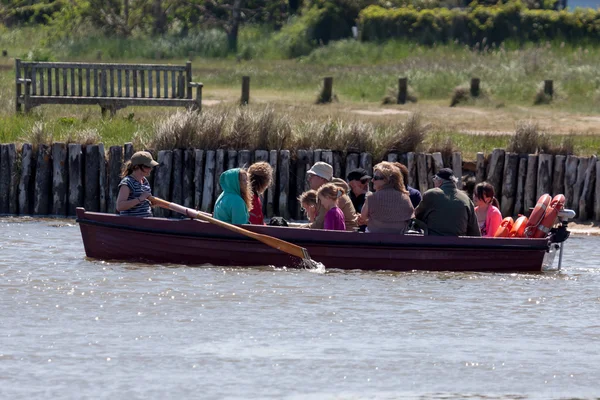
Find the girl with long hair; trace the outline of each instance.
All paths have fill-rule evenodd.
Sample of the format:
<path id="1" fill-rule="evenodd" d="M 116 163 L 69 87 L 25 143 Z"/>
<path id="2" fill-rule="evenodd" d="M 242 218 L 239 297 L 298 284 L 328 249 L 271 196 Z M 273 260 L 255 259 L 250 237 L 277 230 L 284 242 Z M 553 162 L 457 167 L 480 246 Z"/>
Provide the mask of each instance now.
<path id="1" fill-rule="evenodd" d="M 475 204 L 475 212 L 482 237 L 494 237 L 495 233 L 502 221 L 502 215 L 499 209 L 499 203 L 495 196 L 495 191 L 493 186 L 487 182 L 483 182 L 476 185 L 473 194 L 473 201 Z"/>

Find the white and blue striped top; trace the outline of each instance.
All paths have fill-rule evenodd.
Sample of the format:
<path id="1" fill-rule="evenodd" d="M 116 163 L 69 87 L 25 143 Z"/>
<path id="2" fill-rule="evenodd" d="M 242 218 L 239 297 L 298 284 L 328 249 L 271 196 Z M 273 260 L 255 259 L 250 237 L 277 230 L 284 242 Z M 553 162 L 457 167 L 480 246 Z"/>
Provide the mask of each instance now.
<path id="1" fill-rule="evenodd" d="M 144 176 L 142 184 L 130 175 L 128 175 L 121 180 L 119 184 L 119 188 L 124 185 L 125 185 L 131 190 L 127 200 L 131 200 L 135 198 L 139 198 L 140 195 L 145 192 L 151 193 L 151 189 L 148 181 Z M 139 204 L 127 210 L 119 212 L 119 215 L 124 216 L 149 217 L 153 216 L 149 200 L 144 200 Z"/>

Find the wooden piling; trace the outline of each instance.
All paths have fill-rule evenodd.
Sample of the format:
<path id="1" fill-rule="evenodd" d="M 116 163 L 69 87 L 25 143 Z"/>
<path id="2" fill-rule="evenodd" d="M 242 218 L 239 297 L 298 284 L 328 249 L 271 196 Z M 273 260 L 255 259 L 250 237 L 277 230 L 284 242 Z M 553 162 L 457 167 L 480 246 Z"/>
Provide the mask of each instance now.
<path id="1" fill-rule="evenodd" d="M 171 190 L 170 196 L 170 201 L 180 205 L 184 204 L 183 203 L 183 176 L 184 172 L 183 157 L 183 149 L 172 149 L 171 171 L 172 170 L 170 186 Z M 172 213 L 171 214 L 172 217 L 180 217 L 180 214 Z"/>
<path id="2" fill-rule="evenodd" d="M 458 189 L 462 189 L 462 157 L 460 152 L 453 152 L 452 155 L 452 169 L 454 173 L 454 175 L 458 178 L 457 187 Z"/>
<path id="3" fill-rule="evenodd" d="M 594 218 L 596 221 L 600 221 L 600 163 L 597 159 L 596 164 L 596 180 L 595 191 L 594 212 Z"/>
<path id="4" fill-rule="evenodd" d="M 502 185 L 501 198 L 499 199 L 501 207 L 500 209 L 503 216 L 514 216 L 515 200 L 515 196 L 517 192 L 518 184 L 519 155 L 514 153 L 506 153 L 505 158 Z"/>
<path id="5" fill-rule="evenodd" d="M 124 144 L 123 149 L 124 147 L 123 162 L 125 163 L 130 160 L 132 156 L 134 153 L 134 148 L 132 143 L 128 142 Z"/>
<path id="6" fill-rule="evenodd" d="M 191 148 L 183 150 L 182 181 L 182 203 L 184 207 L 191 208 L 195 208 L 195 151 Z"/>
<path id="7" fill-rule="evenodd" d="M 225 150 L 223 149 L 216 150 L 215 167 L 215 174 L 214 178 L 215 180 L 214 184 L 215 190 L 215 200 L 222 193 L 222 189 L 219 182 L 221 174 L 225 171 Z"/>
<path id="8" fill-rule="evenodd" d="M 444 164 L 443 159 L 441 152 L 435 152 L 431 154 L 432 158 L 432 162 L 433 160 L 432 169 L 432 175 L 434 175 L 442 169 L 444 168 Z"/>
<path id="9" fill-rule="evenodd" d="M 12 187 L 15 185 L 16 169 L 16 148 L 14 144 L 0 144 L 0 214 L 15 214 L 18 209 L 17 204 L 17 193 L 16 188 Z"/>
<path id="10" fill-rule="evenodd" d="M 406 77 L 400 77 L 398 81 L 398 89 L 397 104 L 405 104 L 407 100 L 407 88 L 408 86 Z"/>
<path id="11" fill-rule="evenodd" d="M 538 198 L 536 197 L 537 193 L 537 178 L 538 156 L 534 154 L 529 154 L 527 161 L 527 170 L 525 183 L 524 204 L 524 214 L 529 216 L 529 209 L 535 207 Z"/>
<path id="12" fill-rule="evenodd" d="M 276 212 L 276 206 L 278 198 L 276 193 L 279 187 L 279 183 L 277 179 L 278 173 L 278 150 L 271 150 L 269 153 L 269 162 L 273 170 L 273 181 L 274 185 L 267 190 L 267 196 L 266 217 L 270 218 L 274 216 Z"/>
<path id="13" fill-rule="evenodd" d="M 594 204 L 593 206 L 596 180 L 596 171 L 597 157 L 593 154 L 588 160 L 588 166 L 585 173 L 581 196 L 579 202 L 579 219 L 586 220 L 593 218 L 594 208 Z"/>
<path id="14" fill-rule="evenodd" d="M 480 79 L 478 78 L 473 78 L 471 79 L 470 88 L 470 93 L 472 97 L 478 97 L 480 94 Z"/>
<path id="15" fill-rule="evenodd" d="M 67 153 L 67 145 L 64 143 L 56 142 L 51 145 L 53 180 L 52 181 L 52 209 L 51 213 L 56 216 L 66 217 L 68 212 L 67 196 L 68 192 L 68 176 Z"/>
<path id="16" fill-rule="evenodd" d="M 274 173 L 273 175 L 272 184 L 271 188 L 270 188 L 266 190 L 263 196 L 263 215 L 267 215 L 267 203 L 268 193 L 273 190 L 276 184 L 276 177 Z M 255 162 L 266 161 L 264 162 L 269 162 L 269 152 L 265 150 L 256 150 L 255 153 Z"/>
<path id="17" fill-rule="evenodd" d="M 205 156 L 204 181 L 201 205 L 201 210 L 205 212 L 212 212 L 213 203 L 213 196 L 215 187 L 214 187 L 216 167 L 216 152 L 213 150 L 209 150 L 205 152 Z"/>
<path id="18" fill-rule="evenodd" d="M 116 213 L 116 201 L 118 196 L 119 188 L 118 186 L 121 180 L 120 173 L 123 166 L 123 146 L 112 146 L 109 148 L 108 161 L 108 186 L 107 209 L 107 213 Z"/>
<path id="19" fill-rule="evenodd" d="M 237 157 L 238 157 L 237 161 L 237 165 L 241 168 L 245 168 L 247 169 L 252 163 L 252 153 L 248 150 L 239 150 L 238 153 Z"/>
<path id="20" fill-rule="evenodd" d="M 100 174 L 100 157 L 98 145 L 88 145 L 85 147 L 84 168 L 84 206 L 87 211 L 92 211 L 99 212 L 100 208 L 100 190 L 99 186 Z"/>
<path id="21" fill-rule="evenodd" d="M 393 162 L 398 162 L 398 154 L 396 153 L 389 153 L 387 156 L 387 161 L 390 162 L 395 163 Z"/>
<path id="22" fill-rule="evenodd" d="M 415 188 L 418 187 L 417 168 L 417 166 L 415 158 L 415 154 L 414 152 L 410 152 L 408 153 L 407 154 L 407 164 L 406 164 L 408 171 L 408 185 Z"/>
<path id="23" fill-rule="evenodd" d="M 589 163 L 589 158 L 584 157 L 580 157 L 578 167 L 577 174 L 577 178 L 575 183 L 573 187 L 573 209 L 577 214 L 578 219 L 580 215 L 579 207 L 581 196 L 585 180 L 585 174 L 587 170 Z"/>
<path id="24" fill-rule="evenodd" d="M 192 207 L 197 210 L 201 209 L 202 205 L 203 194 L 204 176 L 204 150 L 199 149 L 195 149 L 194 152 L 194 202 Z"/>
<path id="25" fill-rule="evenodd" d="M 366 170 L 369 175 L 372 176 L 373 174 L 373 162 L 372 155 L 369 153 L 364 152 L 360 154 L 360 167 Z"/>
<path id="26" fill-rule="evenodd" d="M 228 150 L 227 153 L 227 170 L 232 169 L 237 167 L 237 151 L 235 150 Z"/>
<path id="27" fill-rule="evenodd" d="M 566 159 L 565 168 L 564 191 L 565 197 L 566 199 L 565 204 L 565 208 L 570 209 L 574 208 L 575 193 L 574 188 L 576 184 L 577 180 L 577 175 L 579 164 L 579 157 L 572 155 L 568 155 Z"/>
<path id="28" fill-rule="evenodd" d="M 76 208 L 84 206 L 84 169 L 83 171 L 84 163 L 84 158 L 81 144 L 70 143 L 68 146 L 68 182 L 69 187 L 68 198 L 68 215 L 72 216 L 76 215 Z"/>
<path id="29" fill-rule="evenodd" d="M 286 219 L 290 219 L 289 204 L 289 198 L 290 184 L 289 180 L 290 176 L 290 150 L 280 150 L 279 155 L 279 197 L 278 201 L 279 215 Z"/>
<path id="30" fill-rule="evenodd" d="M 295 165 L 296 181 L 296 196 L 300 196 L 305 190 L 306 180 L 306 171 L 308 160 L 307 151 L 303 149 L 296 150 L 296 161 Z M 296 209 L 295 218 L 298 219 L 303 219 L 304 217 L 302 214 L 301 208 L 299 205 Z M 295 201 L 295 199 L 291 199 L 290 201 Z"/>
<path id="31" fill-rule="evenodd" d="M 38 147 L 36 166 L 35 185 L 34 194 L 34 204 L 33 215 L 48 215 L 50 211 L 51 176 L 52 166 L 51 168 L 50 147 L 47 145 L 41 143 Z"/>
<path id="32" fill-rule="evenodd" d="M 435 187 L 433 180 L 434 171 L 434 162 L 432 154 L 428 153 L 427 152 L 426 156 L 427 174 L 426 172 L 427 177 L 428 189 L 430 189 Z"/>
<path id="33" fill-rule="evenodd" d="M 429 179 L 427 168 L 427 155 L 424 153 L 417 153 L 416 156 L 417 177 L 418 187 L 419 191 L 423 194 L 425 192 L 430 188 L 428 183 Z"/>
<path id="34" fill-rule="evenodd" d="M 333 154 L 331 150 L 322 150 L 321 155 L 321 161 L 326 163 L 333 167 Z"/>
<path id="35" fill-rule="evenodd" d="M 31 144 L 25 142 L 21 149 L 21 172 L 18 185 L 18 214 L 23 215 L 28 215 L 32 214 L 33 208 L 33 200 L 32 198 L 34 177 L 33 164 L 33 148 Z"/>
<path id="36" fill-rule="evenodd" d="M 553 96 L 553 80 L 544 80 L 544 94 L 550 97 L 551 99 Z"/>
<path id="37" fill-rule="evenodd" d="M 520 214 L 524 214 L 525 187 L 526 181 L 527 170 L 527 166 L 528 158 L 520 156 L 519 160 L 519 164 L 517 177 L 517 188 L 513 213 L 516 216 Z"/>
<path id="38" fill-rule="evenodd" d="M 501 149 L 494 149 L 491 154 L 490 160 L 487 171 L 487 182 L 493 186 L 495 191 L 495 195 L 497 199 L 501 199 L 502 195 L 502 181 L 504 170 L 505 150 Z"/>
<path id="39" fill-rule="evenodd" d="M 564 186 L 565 178 L 565 168 L 566 156 L 562 155 L 556 155 L 554 158 L 554 168 L 552 180 L 552 196 L 555 196 L 559 194 L 564 194 L 565 190 Z"/>
<path id="40" fill-rule="evenodd" d="M 476 155 L 476 173 L 475 175 L 476 179 L 476 183 L 480 183 L 486 180 L 486 163 L 485 156 L 483 152 L 478 152 Z"/>
<path id="41" fill-rule="evenodd" d="M 538 165 L 537 188 L 537 198 L 541 197 L 544 194 L 552 194 L 552 189 L 553 179 L 552 175 L 554 168 L 553 164 L 554 156 L 550 154 L 540 154 L 538 157 Z"/>
<path id="42" fill-rule="evenodd" d="M 156 197 L 167 201 L 171 201 L 170 187 L 171 185 L 171 178 L 173 171 L 173 150 L 161 150 L 158 152 L 157 161 L 159 164 L 156 169 L 156 173 L 152 190 Z M 170 217 L 171 212 L 160 207 L 153 207 L 153 213 L 155 217 Z"/>
<path id="43" fill-rule="evenodd" d="M 360 155 L 357 153 L 348 153 L 346 156 L 346 167 L 345 172 L 346 170 L 346 175 L 355 169 L 357 169 L 359 164 Z"/>
<path id="44" fill-rule="evenodd" d="M 315 163 L 320 162 L 322 161 L 321 157 L 322 149 L 315 149 L 313 152 L 313 160 L 312 164 L 314 165 Z"/>
<path id="45" fill-rule="evenodd" d="M 339 177 L 337 178 L 345 179 L 344 174 L 342 160 L 342 154 L 338 151 L 334 151 L 333 154 L 333 171 L 334 177 Z"/>
<path id="46" fill-rule="evenodd" d="M 240 103 L 241 105 L 245 105 L 249 104 L 250 94 L 250 77 L 248 76 L 243 76 L 242 79 L 242 84 L 241 99 Z"/>

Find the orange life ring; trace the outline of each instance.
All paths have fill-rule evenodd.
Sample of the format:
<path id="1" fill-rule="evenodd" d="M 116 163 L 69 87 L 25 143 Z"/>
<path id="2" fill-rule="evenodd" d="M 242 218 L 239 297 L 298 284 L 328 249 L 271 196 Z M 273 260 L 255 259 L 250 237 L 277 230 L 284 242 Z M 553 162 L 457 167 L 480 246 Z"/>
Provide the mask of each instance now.
<path id="1" fill-rule="evenodd" d="M 554 196 L 542 220 L 538 225 L 533 235 L 534 238 L 541 238 L 546 236 L 550 231 L 556 222 L 559 212 L 563 209 L 565 202 L 565 196 L 561 194 Z"/>
<path id="2" fill-rule="evenodd" d="M 529 220 L 526 216 L 520 216 L 515 222 L 509 234 L 509 237 L 523 237 L 525 229 Z"/>
<path id="3" fill-rule="evenodd" d="M 512 217 L 507 217 L 502 220 L 502 221 L 494 235 L 494 237 L 509 237 L 509 234 L 513 226 L 514 222 Z"/>
<path id="4" fill-rule="evenodd" d="M 536 231 L 537 226 L 538 226 L 544 217 L 547 207 L 549 206 L 552 199 L 549 194 L 543 194 L 538 200 L 536 206 L 530 216 L 524 232 L 524 237 L 533 237 Z"/>

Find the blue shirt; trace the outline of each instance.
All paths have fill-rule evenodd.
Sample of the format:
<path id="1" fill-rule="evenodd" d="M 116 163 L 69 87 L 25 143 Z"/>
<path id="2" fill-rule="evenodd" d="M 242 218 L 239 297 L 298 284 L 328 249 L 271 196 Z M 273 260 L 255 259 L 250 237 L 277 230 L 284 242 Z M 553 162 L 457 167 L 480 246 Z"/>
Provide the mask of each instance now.
<path id="1" fill-rule="evenodd" d="M 419 190 L 407 185 L 407 189 L 409 193 L 409 197 L 414 208 L 416 209 L 416 208 L 421 201 L 422 200 L 422 196 Z"/>

